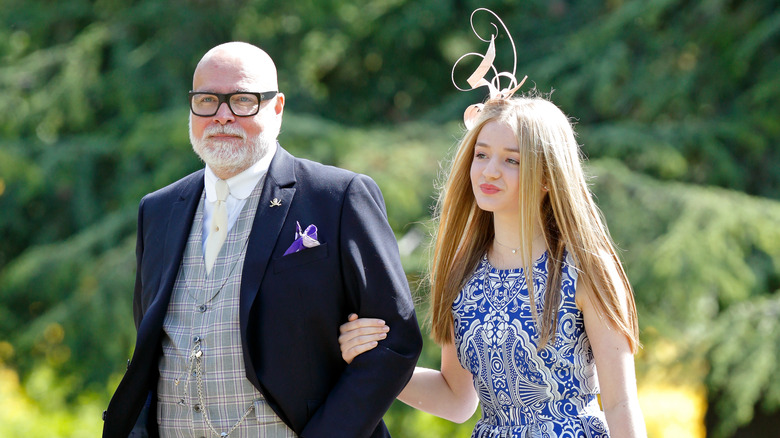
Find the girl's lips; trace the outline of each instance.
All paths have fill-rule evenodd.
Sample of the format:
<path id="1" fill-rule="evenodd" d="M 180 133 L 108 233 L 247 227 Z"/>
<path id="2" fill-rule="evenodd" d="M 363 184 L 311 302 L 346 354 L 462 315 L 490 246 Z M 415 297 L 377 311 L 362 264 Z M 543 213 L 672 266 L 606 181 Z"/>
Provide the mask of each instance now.
<path id="1" fill-rule="evenodd" d="M 479 186 L 482 192 L 486 194 L 494 194 L 500 191 L 501 190 L 497 187 L 491 184 L 482 184 Z"/>

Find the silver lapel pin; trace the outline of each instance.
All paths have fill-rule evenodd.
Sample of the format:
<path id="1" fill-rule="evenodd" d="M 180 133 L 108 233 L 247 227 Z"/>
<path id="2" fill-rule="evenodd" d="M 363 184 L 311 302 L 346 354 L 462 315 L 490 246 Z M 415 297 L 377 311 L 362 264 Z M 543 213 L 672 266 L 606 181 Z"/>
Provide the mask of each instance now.
<path id="1" fill-rule="evenodd" d="M 277 207 L 282 205 L 281 199 L 275 198 L 274 199 L 270 201 L 270 207 Z"/>

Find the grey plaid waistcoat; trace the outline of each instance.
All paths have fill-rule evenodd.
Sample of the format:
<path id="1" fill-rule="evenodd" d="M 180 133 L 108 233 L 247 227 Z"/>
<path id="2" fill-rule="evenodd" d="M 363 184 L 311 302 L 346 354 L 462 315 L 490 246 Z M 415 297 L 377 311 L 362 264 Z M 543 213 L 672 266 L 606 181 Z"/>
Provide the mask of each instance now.
<path id="1" fill-rule="evenodd" d="M 163 353 L 159 362 L 160 378 L 158 385 L 157 413 L 160 437 L 193 438 L 218 436 L 226 434 L 233 438 L 264 437 L 296 437 L 295 433 L 284 424 L 266 403 L 262 395 L 246 378 L 241 346 L 239 320 L 239 291 L 247 245 L 263 184 L 261 180 L 248 199 L 235 224 L 228 234 L 210 275 L 206 275 L 202 243 L 204 194 L 201 196 L 164 322 Z"/>

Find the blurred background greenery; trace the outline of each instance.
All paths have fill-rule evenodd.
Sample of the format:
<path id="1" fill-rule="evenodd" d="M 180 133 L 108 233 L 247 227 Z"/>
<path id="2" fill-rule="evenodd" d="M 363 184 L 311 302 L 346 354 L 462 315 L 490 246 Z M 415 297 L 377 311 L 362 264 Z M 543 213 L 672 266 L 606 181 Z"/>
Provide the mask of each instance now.
<path id="1" fill-rule="evenodd" d="M 142 196 L 202 166 L 188 145 L 186 95 L 196 63 L 206 50 L 223 41 L 244 40 L 265 48 L 278 63 L 281 90 L 288 96 L 281 143 L 294 154 L 370 174 L 382 188 L 413 287 L 425 266 L 435 180 L 462 132 L 462 109 L 486 97 L 483 91 L 455 92 L 449 70 L 459 55 L 487 48 L 470 32 L 469 15 L 477 7 L 490 7 L 504 19 L 518 44 L 518 76 L 529 75 L 529 84 L 546 93 L 575 120 L 595 191 L 635 287 L 644 346 L 637 358 L 640 397 L 651 437 L 776 437 L 780 413 L 780 379 L 775 377 L 780 351 L 780 43 L 780 10 L 775 0 L 525 0 L 210 0 L 0 0 L 0 357 L 0 436 L 93 437 L 101 434 L 101 414 L 132 352 L 135 337 L 131 314 L 136 206 Z M 396 437 L 468 437 L 474 420 L 459 426 L 395 403 L 385 419 Z M 511 69 L 511 51 L 504 35 L 498 39 L 498 68 Z M 420 364 L 438 367 L 438 348 L 428 341 Z M 486 35 L 490 30 L 486 14 L 474 23 Z M 416 289 L 423 318 L 426 290 Z M 472 71 L 466 62 L 462 80 Z"/>

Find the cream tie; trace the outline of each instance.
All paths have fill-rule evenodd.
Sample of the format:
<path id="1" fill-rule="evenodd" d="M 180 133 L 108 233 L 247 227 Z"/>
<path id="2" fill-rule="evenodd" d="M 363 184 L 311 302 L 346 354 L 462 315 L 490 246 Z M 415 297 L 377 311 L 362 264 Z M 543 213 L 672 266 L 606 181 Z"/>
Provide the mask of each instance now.
<path id="1" fill-rule="evenodd" d="M 207 273 L 209 275 L 227 235 L 228 221 L 226 199 L 229 193 L 229 186 L 223 179 L 217 179 L 215 186 L 217 198 L 216 207 L 213 213 L 211 229 L 207 238 L 206 245 L 205 262 Z"/>

